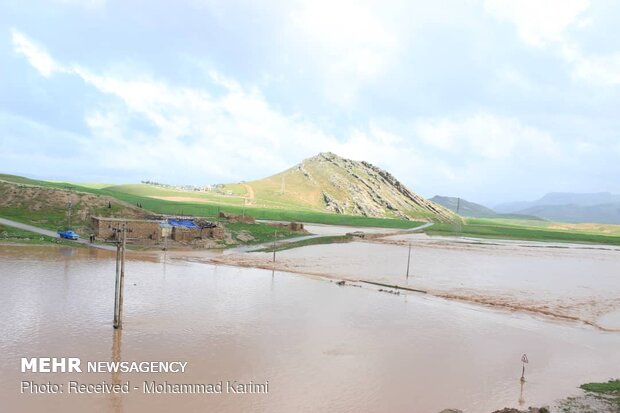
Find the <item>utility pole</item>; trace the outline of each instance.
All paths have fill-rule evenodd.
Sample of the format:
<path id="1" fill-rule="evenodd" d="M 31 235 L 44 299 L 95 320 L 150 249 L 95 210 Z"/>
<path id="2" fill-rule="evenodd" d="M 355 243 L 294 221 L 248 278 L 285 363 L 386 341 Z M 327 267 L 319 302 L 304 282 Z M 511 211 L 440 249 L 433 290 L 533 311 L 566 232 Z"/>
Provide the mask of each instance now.
<path id="1" fill-rule="evenodd" d="M 116 268 L 115 299 L 113 327 L 116 329 L 122 328 L 123 300 L 124 287 L 125 265 L 126 231 L 127 233 L 126 224 L 122 224 L 122 229 L 116 229 L 115 231 L 116 235 L 121 234 L 121 239 L 117 241 Z"/>
<path id="2" fill-rule="evenodd" d="M 71 229 L 72 208 L 72 202 L 70 197 L 69 195 L 69 200 L 67 205 L 68 213 L 68 228 L 66 229 Z"/>
<path id="3" fill-rule="evenodd" d="M 456 212 L 458 216 L 460 209 L 460 197 L 458 197 L 457 200 L 457 205 Z"/>
<path id="4" fill-rule="evenodd" d="M 409 275 L 410 264 L 411 250 L 411 243 L 409 243 L 408 257 L 407 266 L 406 278 L 408 281 Z"/>
<path id="5" fill-rule="evenodd" d="M 277 230 L 275 230 L 274 235 L 273 246 L 273 250 L 272 269 L 272 276 L 274 275 L 275 271 L 276 253 L 276 244 L 277 234 Z"/>

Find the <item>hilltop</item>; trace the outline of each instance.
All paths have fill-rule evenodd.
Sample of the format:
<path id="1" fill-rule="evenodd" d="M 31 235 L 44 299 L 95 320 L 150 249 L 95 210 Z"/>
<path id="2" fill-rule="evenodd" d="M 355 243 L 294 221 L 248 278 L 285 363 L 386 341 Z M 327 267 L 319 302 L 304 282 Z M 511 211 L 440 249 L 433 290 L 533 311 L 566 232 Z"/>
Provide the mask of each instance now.
<path id="1" fill-rule="evenodd" d="M 446 221 L 454 220 L 458 217 L 446 208 L 424 198 L 410 190 L 390 173 L 367 162 L 346 159 L 332 153 L 326 152 L 304 160 L 298 164 L 282 172 L 260 180 L 224 186 L 229 192 L 240 194 L 246 198 L 248 205 L 264 207 L 286 208 L 381 218 L 394 218 L 406 220 L 416 219 Z"/>

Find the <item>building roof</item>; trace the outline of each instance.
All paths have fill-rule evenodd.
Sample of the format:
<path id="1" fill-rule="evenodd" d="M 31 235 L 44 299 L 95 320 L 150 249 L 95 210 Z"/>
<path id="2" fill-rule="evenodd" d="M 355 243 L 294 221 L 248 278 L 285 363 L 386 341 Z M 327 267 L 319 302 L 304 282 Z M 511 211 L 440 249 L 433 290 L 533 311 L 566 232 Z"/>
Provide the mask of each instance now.
<path id="1" fill-rule="evenodd" d="M 195 221 L 190 220 L 172 219 L 168 219 L 168 223 L 174 227 L 181 227 L 194 229 L 198 229 L 200 227 L 193 222 Z"/>

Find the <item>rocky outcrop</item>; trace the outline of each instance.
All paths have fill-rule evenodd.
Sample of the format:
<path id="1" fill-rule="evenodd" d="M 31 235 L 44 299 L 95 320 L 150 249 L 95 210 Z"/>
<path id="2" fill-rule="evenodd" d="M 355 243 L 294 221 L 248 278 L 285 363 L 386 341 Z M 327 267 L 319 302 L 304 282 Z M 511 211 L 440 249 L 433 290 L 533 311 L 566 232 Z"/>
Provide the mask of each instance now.
<path id="1" fill-rule="evenodd" d="M 325 204 L 326 209 L 330 211 L 335 212 L 340 214 L 344 213 L 344 208 L 330 195 L 326 192 L 322 192 L 322 196 Z"/>
<path id="2" fill-rule="evenodd" d="M 451 221 L 459 219 L 456 215 L 447 209 L 418 195 L 410 190 L 390 173 L 365 161 L 360 162 L 342 158 L 330 152 L 326 152 L 305 160 L 296 167 L 307 178 L 317 182 L 318 176 L 322 174 L 326 176 L 329 188 L 322 188 L 322 199 L 325 209 L 329 211 L 373 217 L 383 217 L 390 216 L 405 219 L 417 219 L 424 218 L 442 221 Z"/>

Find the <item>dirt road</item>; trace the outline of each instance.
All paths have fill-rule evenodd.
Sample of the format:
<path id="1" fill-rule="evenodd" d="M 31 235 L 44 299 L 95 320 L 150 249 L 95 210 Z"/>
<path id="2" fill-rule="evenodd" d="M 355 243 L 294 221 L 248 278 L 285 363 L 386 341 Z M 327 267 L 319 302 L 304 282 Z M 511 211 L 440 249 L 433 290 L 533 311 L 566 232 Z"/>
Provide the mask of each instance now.
<path id="1" fill-rule="evenodd" d="M 38 227 L 14 221 L 3 218 L 0 218 L 0 224 L 16 228 L 43 235 L 55 238 L 59 237 L 57 233 L 53 231 Z M 89 246 L 90 247 L 108 250 L 116 250 L 116 247 L 109 245 L 92 244 L 87 241 L 82 239 L 76 240 L 71 242 L 73 242 Z"/>

